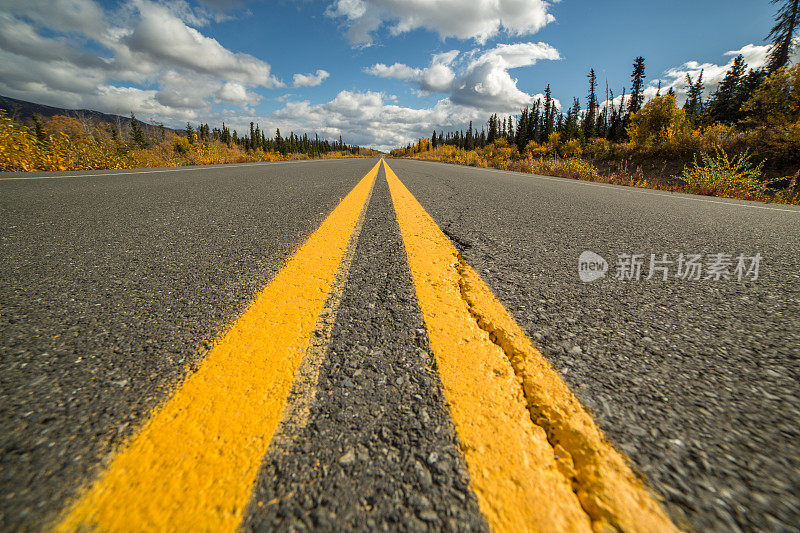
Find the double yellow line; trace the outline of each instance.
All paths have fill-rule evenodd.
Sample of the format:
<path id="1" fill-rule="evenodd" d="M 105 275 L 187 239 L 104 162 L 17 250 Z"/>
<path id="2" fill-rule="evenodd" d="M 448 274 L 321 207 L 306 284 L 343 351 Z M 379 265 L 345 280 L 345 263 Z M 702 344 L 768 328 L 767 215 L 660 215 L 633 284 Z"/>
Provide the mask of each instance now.
<path id="1" fill-rule="evenodd" d="M 489 290 L 383 160 L 363 178 L 281 270 L 209 354 L 200 366 L 112 460 L 102 474 L 63 515 L 54 528 L 59 531 L 234 531 L 240 523 L 261 461 L 278 425 L 288 395 L 325 302 L 360 226 L 378 170 L 383 162 L 417 294 L 446 397 L 469 470 L 471 484 L 488 523 L 495 531 L 675 531 L 673 524 L 619 455 L 605 440 L 585 410 Z"/>

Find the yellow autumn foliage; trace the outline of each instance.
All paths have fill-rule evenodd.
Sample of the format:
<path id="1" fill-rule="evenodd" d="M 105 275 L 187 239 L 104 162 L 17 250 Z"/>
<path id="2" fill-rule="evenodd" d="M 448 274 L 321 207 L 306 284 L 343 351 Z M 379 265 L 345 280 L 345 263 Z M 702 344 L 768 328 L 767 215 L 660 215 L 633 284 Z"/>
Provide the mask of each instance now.
<path id="1" fill-rule="evenodd" d="M 210 141 L 190 143 L 188 139 L 172 133 L 166 133 L 160 141 L 151 142 L 147 148 L 132 148 L 114 136 L 109 125 L 105 124 L 92 125 L 73 117 L 55 116 L 47 120 L 43 127 L 45 139 L 39 140 L 31 129 L 11 119 L 4 111 L 0 108 L 0 171 L 54 171 L 161 167 L 308 159 L 306 154 L 282 154 L 257 150 L 248 151 L 235 144 L 229 145 L 219 141 Z M 334 151 L 321 154 L 323 158 L 357 157 L 348 152 Z"/>

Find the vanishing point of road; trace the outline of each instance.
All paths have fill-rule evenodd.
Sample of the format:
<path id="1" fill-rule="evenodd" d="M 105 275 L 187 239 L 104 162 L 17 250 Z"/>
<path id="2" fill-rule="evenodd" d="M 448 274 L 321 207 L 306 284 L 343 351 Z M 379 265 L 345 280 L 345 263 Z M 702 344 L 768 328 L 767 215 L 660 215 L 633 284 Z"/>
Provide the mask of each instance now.
<path id="1" fill-rule="evenodd" d="M 0 175 L 0 529 L 74 531 L 392 530 L 411 531 L 797 531 L 800 516 L 800 209 L 409 160 L 345 159 L 182 168 Z M 674 274 L 688 256 L 731 258 L 730 272 L 698 279 Z M 607 260 L 607 275 L 589 283 L 579 277 L 578 258 L 587 250 Z M 759 269 L 743 278 L 733 267 L 739 257 L 760 257 Z M 638 258 L 642 270 L 615 277 L 615 271 Z"/>

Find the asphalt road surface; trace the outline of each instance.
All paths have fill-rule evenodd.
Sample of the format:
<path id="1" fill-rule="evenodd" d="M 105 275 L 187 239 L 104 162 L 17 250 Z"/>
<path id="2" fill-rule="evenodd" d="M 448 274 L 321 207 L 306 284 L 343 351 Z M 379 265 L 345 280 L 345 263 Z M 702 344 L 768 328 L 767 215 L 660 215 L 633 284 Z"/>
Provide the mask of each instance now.
<path id="1" fill-rule="evenodd" d="M 680 528 L 720 531 L 797 531 L 800 516 L 800 209 L 406 160 L 388 160 L 390 166 L 560 374 L 616 448 L 623 452 Z M 377 161 L 360 159 L 121 172 L 0 174 L 0 530 L 39 530 L 51 524 L 104 469 L 112 452 L 134 436 L 183 379 L 197 371 L 214 344 Z M 306 403 L 301 421 L 293 420 L 291 394 L 283 424 L 264 455 L 240 523 L 246 530 L 487 530 L 445 398 L 408 267 L 384 172 L 381 168 L 363 214 L 363 223 L 340 282 L 341 297 L 313 364 L 308 390 L 292 393 Z M 676 279 L 679 254 L 731 254 L 730 279 Z M 592 250 L 609 261 L 606 277 L 586 284 L 578 276 L 578 256 Z M 642 255 L 641 279 L 615 280 L 619 255 Z M 739 282 L 734 272 L 737 255 L 761 256 L 757 279 Z M 666 262 L 667 281 L 658 269 L 649 281 L 650 254 Z"/>

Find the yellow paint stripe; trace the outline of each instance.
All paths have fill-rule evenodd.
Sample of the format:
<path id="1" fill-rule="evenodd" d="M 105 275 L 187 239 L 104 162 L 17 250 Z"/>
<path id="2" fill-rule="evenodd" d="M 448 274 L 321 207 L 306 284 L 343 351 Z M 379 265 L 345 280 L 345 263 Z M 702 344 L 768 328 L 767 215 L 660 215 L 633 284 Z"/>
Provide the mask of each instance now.
<path id="1" fill-rule="evenodd" d="M 196 373 L 191 375 L 133 439 L 111 461 L 105 472 L 66 513 L 55 529 L 61 532 L 92 529 L 106 531 L 234 531 L 240 522 L 260 465 L 279 420 L 297 369 L 309 344 L 309 339 L 322 310 L 350 236 L 361 216 L 379 168 L 380 161 L 350 192 L 259 295 L 255 301 L 210 352 Z"/>
<path id="2" fill-rule="evenodd" d="M 471 477 L 470 481 L 489 524 L 496 531 L 598 531 L 611 530 L 652 532 L 677 530 L 658 503 L 631 471 L 624 458 L 607 443 L 587 412 L 501 304 L 384 161 L 386 173 L 417 294 L 439 370 L 444 391 L 463 449 Z"/>

